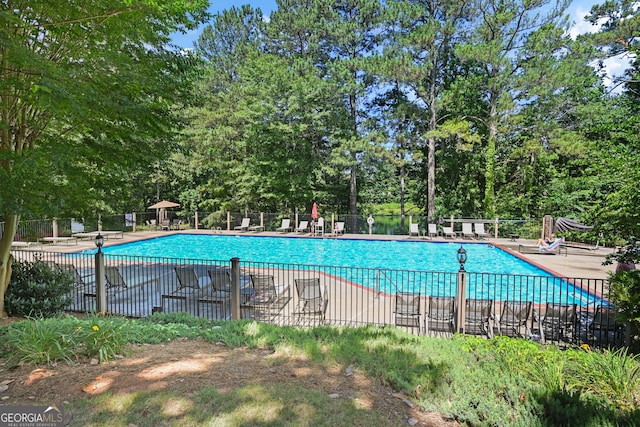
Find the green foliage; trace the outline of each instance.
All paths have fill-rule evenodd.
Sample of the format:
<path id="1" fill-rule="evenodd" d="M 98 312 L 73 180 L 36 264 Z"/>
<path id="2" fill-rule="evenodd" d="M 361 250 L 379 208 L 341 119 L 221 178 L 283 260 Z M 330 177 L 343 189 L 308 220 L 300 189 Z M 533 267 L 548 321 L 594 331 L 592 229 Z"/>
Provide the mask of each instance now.
<path id="1" fill-rule="evenodd" d="M 11 363 L 54 363 L 59 360 L 73 361 L 88 356 L 109 360 L 126 351 L 124 342 L 159 343 L 177 339 L 202 339 L 213 342 L 221 342 L 231 347 L 269 347 L 274 349 L 273 363 L 284 363 L 293 355 L 303 355 L 330 370 L 338 366 L 360 370 L 375 379 L 409 395 L 428 411 L 438 411 L 467 425 L 629 425 L 640 413 L 639 359 L 622 351 L 601 353 L 584 348 L 562 351 L 552 346 L 543 346 L 526 340 L 498 337 L 491 339 L 458 335 L 449 340 L 414 336 L 395 328 L 364 327 L 360 328 L 319 327 L 308 329 L 299 329 L 247 321 L 219 322 L 193 317 L 183 313 L 157 314 L 139 320 L 93 316 L 86 319 L 65 318 L 22 321 L 0 328 L 3 353 L 10 356 Z M 219 405 L 224 405 L 228 397 L 216 396 Z"/>
<path id="2" fill-rule="evenodd" d="M 10 284 L 5 296 L 6 309 L 11 316 L 50 317 L 60 314 L 72 301 L 72 292 L 75 286 L 74 278 L 69 274 L 58 269 L 53 269 L 41 261 L 29 262 L 14 261 L 12 265 L 12 274 Z"/>

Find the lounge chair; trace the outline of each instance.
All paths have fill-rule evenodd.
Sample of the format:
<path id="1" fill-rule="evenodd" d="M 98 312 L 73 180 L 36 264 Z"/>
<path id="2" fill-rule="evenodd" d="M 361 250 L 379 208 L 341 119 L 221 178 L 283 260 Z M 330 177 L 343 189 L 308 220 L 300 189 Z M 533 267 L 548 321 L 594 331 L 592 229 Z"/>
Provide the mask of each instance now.
<path id="1" fill-rule="evenodd" d="M 427 232 L 428 237 L 433 238 L 433 237 L 437 237 L 438 235 L 437 225 L 434 223 L 428 223 L 428 227 Z"/>
<path id="2" fill-rule="evenodd" d="M 84 278 L 73 264 L 60 264 L 54 261 L 41 261 L 44 263 L 50 268 L 55 271 L 63 272 L 70 275 L 74 280 L 75 285 L 79 288 L 87 285 Z"/>
<path id="3" fill-rule="evenodd" d="M 308 231 L 309 227 L 308 225 L 308 221 L 301 221 L 298 226 L 294 231 L 297 233 L 302 233 L 306 231 Z"/>
<path id="4" fill-rule="evenodd" d="M 474 223 L 474 228 L 475 236 L 480 239 L 489 238 L 489 236 L 484 227 L 484 223 Z"/>
<path id="5" fill-rule="evenodd" d="M 178 219 L 174 219 L 171 224 L 171 228 L 175 230 L 181 230 L 182 220 Z"/>
<path id="6" fill-rule="evenodd" d="M 414 328 L 420 328 L 421 324 L 421 298 L 420 293 L 398 292 L 396 295 L 396 304 L 394 312 L 395 314 L 395 325 L 400 326 Z"/>
<path id="7" fill-rule="evenodd" d="M 453 231 L 453 228 L 449 226 L 444 226 L 443 228 L 442 226 L 443 234 L 446 238 L 450 238 L 455 239 L 457 238 L 457 232 Z"/>
<path id="8" fill-rule="evenodd" d="M 485 335 L 489 338 L 493 338 L 493 322 L 494 318 L 493 313 L 493 300 L 471 299 L 466 299 L 465 308 L 465 333 L 470 334 Z"/>
<path id="9" fill-rule="evenodd" d="M 414 235 L 419 237 L 420 235 L 419 224 L 417 223 L 411 223 L 410 226 L 409 232 L 409 236 L 413 236 Z"/>
<path id="10" fill-rule="evenodd" d="M 566 257 L 568 253 L 567 248 L 564 244 L 564 238 L 556 238 L 551 244 L 546 246 L 532 245 L 519 244 L 518 249 L 520 253 L 528 253 L 526 252 L 545 254 L 561 254 L 563 250 Z"/>
<path id="11" fill-rule="evenodd" d="M 556 238 L 551 244 L 544 246 L 539 246 L 539 249 L 538 247 L 540 253 L 548 253 L 559 252 L 561 246 L 564 242 L 564 238 Z"/>
<path id="12" fill-rule="evenodd" d="M 241 225 L 237 226 L 234 227 L 234 230 L 237 231 L 248 231 L 250 224 L 250 218 L 246 217 L 242 219 Z"/>
<path id="13" fill-rule="evenodd" d="M 521 302 L 505 301 L 501 313 L 498 325 L 499 334 L 504 335 L 529 338 L 531 337 L 530 322 L 532 314 L 532 309 L 533 305 L 531 301 L 525 302 Z M 524 335 L 522 332 L 524 328 Z"/>
<path id="14" fill-rule="evenodd" d="M 176 300 L 181 301 L 181 311 L 187 311 L 187 300 L 199 290 L 201 289 L 200 280 L 193 267 L 182 267 L 176 266 L 174 269 L 178 282 L 178 287 L 170 293 L 165 293 L 161 294 L 161 303 L 163 312 L 167 312 L 167 306 L 165 300 Z"/>
<path id="15" fill-rule="evenodd" d="M 319 317 L 323 322 L 325 319 L 329 301 L 326 286 L 320 286 L 320 278 L 312 278 L 294 279 L 298 297 L 298 304 L 296 314 L 299 320 L 309 317 Z"/>
<path id="16" fill-rule="evenodd" d="M 462 234 L 464 238 L 468 238 L 473 239 L 475 238 L 475 233 L 474 235 L 472 223 L 462 223 Z"/>
<path id="17" fill-rule="evenodd" d="M 455 329 L 455 317 L 456 299 L 453 297 L 438 297 L 430 296 L 428 302 L 428 306 L 426 318 L 426 331 L 441 331 L 453 333 Z"/>
<path id="18" fill-rule="evenodd" d="M 290 219 L 282 219 L 281 226 L 275 229 L 277 230 L 274 231 L 281 232 L 287 232 L 291 230 L 290 221 Z"/>
<path id="19" fill-rule="evenodd" d="M 285 285 L 277 286 L 274 281 L 274 276 L 266 274 L 250 274 L 250 280 L 253 292 L 248 301 L 244 302 L 243 308 L 254 309 L 254 316 L 257 318 L 269 317 L 273 314 L 279 313 L 291 299 L 289 287 Z"/>
<path id="20" fill-rule="evenodd" d="M 225 304 L 230 301 L 231 285 L 231 275 L 229 270 L 225 268 L 208 269 L 208 275 L 210 279 L 210 289 L 206 289 L 207 293 L 201 294 L 198 298 L 198 314 L 200 314 L 200 304 L 217 304 L 221 306 L 221 317 L 226 317 Z"/>
<path id="21" fill-rule="evenodd" d="M 162 220 L 160 223 L 160 227 L 161 231 L 165 230 L 169 231 L 171 228 L 171 221 L 167 219 L 168 220 Z"/>
<path id="22" fill-rule="evenodd" d="M 570 304 L 564 305 L 551 303 L 547 303 L 544 314 L 539 319 L 541 343 L 545 343 L 549 339 L 555 341 L 567 341 L 575 337 L 575 333 L 577 325 L 577 304 Z"/>
<path id="23" fill-rule="evenodd" d="M 123 290 L 128 288 L 128 286 L 119 270 L 118 266 L 105 266 L 105 275 L 106 283 L 105 283 L 107 291 L 117 292 L 119 290 Z"/>
<path id="24" fill-rule="evenodd" d="M 332 234 L 336 236 L 341 235 L 343 235 L 345 230 L 344 229 L 345 223 L 343 222 L 336 222 L 334 226 L 334 229 Z"/>
<path id="25" fill-rule="evenodd" d="M 617 320 L 618 313 L 618 309 L 614 307 L 605 307 L 601 305 L 598 305 L 593 319 L 588 328 L 588 340 L 593 343 L 596 343 L 600 345 L 616 345 L 621 343 L 624 327 L 622 323 Z"/>
<path id="26" fill-rule="evenodd" d="M 264 226 L 260 225 L 253 225 L 248 227 L 248 231 L 252 231 L 257 232 L 264 231 Z"/>

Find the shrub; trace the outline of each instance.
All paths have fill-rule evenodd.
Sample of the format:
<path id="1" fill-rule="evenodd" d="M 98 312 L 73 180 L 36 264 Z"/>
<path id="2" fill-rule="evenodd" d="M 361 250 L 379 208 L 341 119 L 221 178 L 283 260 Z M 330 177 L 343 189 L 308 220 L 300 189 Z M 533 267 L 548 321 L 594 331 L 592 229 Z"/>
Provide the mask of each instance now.
<path id="1" fill-rule="evenodd" d="M 61 313 L 72 301 L 71 293 L 75 285 L 74 279 L 67 273 L 57 269 L 53 269 L 43 262 L 37 260 L 33 262 L 26 262 L 14 261 L 12 265 L 12 274 L 9 286 L 5 295 L 5 306 L 8 314 L 13 316 L 44 317 L 52 317 Z"/>

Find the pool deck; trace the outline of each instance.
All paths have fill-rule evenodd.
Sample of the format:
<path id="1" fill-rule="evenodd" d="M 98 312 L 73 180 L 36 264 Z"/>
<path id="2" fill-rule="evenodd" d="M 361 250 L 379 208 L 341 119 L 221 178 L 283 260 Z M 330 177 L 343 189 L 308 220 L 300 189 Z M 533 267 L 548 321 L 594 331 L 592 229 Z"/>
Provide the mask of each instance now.
<path id="1" fill-rule="evenodd" d="M 538 253 L 536 249 L 534 240 L 521 239 L 513 240 L 506 238 L 480 240 L 458 239 L 453 240 L 440 237 L 429 239 L 397 235 L 378 235 L 346 234 L 338 237 L 326 235 L 320 238 L 394 240 L 408 240 L 412 241 L 460 243 L 492 243 L 511 252 L 515 255 L 525 259 L 534 264 L 558 275 L 573 278 L 583 278 L 606 279 L 610 271 L 614 270 L 615 265 L 601 265 L 607 255 L 613 252 L 613 248 L 601 247 L 597 250 L 592 250 L 569 247 L 566 254 Z M 122 237 L 105 239 L 104 247 L 174 234 L 207 234 L 272 236 L 297 238 L 310 236 L 309 234 L 266 232 L 233 232 L 191 229 L 176 231 L 139 231 L 135 233 L 123 233 Z M 71 246 L 55 243 L 23 247 L 17 247 L 18 250 L 48 251 L 64 253 L 81 251 L 87 249 L 95 249 L 95 245 L 92 239 L 78 240 L 76 245 Z M 529 249 L 524 255 L 518 252 L 521 244 Z"/>

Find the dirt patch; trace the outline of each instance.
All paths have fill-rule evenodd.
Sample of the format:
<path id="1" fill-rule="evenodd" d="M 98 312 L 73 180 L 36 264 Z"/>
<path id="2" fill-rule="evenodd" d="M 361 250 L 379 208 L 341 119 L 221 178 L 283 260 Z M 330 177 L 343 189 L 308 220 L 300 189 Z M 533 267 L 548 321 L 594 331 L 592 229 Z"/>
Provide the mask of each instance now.
<path id="1" fill-rule="evenodd" d="M 63 363 L 48 367 L 21 366 L 10 370 L 4 369 L 0 370 L 0 383 L 8 388 L 0 393 L 1 404 L 10 405 L 72 401 L 111 391 L 113 393 L 128 393 L 145 390 L 158 390 L 170 388 L 188 396 L 205 386 L 214 386 L 222 392 L 229 392 L 249 384 L 277 385 L 282 384 L 295 385 L 315 390 L 339 398 L 348 398 L 364 402 L 372 408 L 393 416 L 409 425 L 415 420 L 415 425 L 439 427 L 459 426 L 456 422 L 443 419 L 439 414 L 424 412 L 410 403 L 407 397 L 372 381 L 356 369 L 342 366 L 325 367 L 302 358 L 273 353 L 270 349 L 227 348 L 224 344 L 199 341 L 178 340 L 162 345 L 141 345 L 133 346 L 128 356 L 113 362 L 102 364 L 93 364 L 89 361 L 72 366 Z"/>

